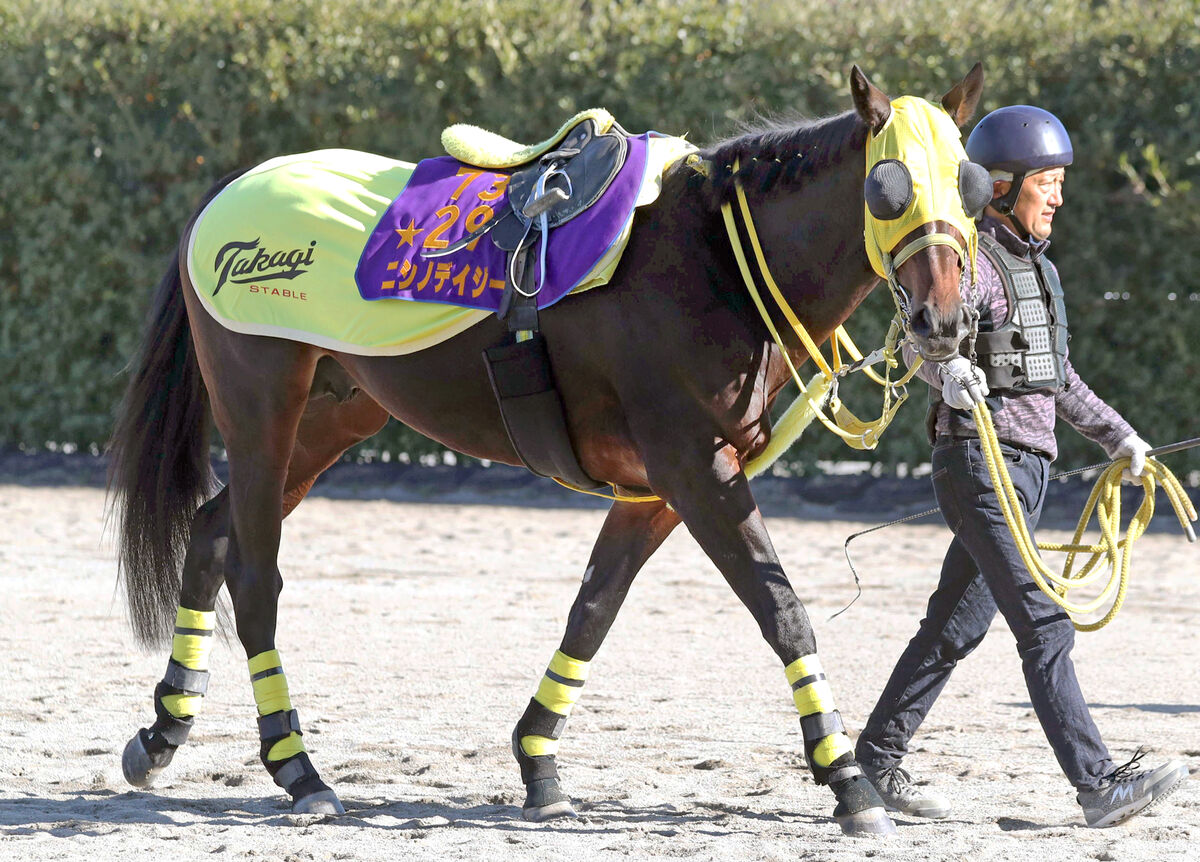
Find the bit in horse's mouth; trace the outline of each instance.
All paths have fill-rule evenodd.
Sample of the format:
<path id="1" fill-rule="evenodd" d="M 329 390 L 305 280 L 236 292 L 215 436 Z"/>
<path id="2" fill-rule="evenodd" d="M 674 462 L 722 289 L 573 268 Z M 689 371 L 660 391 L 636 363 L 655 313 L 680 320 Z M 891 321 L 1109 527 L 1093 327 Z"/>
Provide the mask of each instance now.
<path id="1" fill-rule="evenodd" d="M 923 346 L 918 345 L 918 351 L 923 360 L 930 362 L 941 362 L 946 361 L 954 357 L 958 353 L 957 342 L 954 346 L 943 352 L 934 353 L 929 351 Z"/>

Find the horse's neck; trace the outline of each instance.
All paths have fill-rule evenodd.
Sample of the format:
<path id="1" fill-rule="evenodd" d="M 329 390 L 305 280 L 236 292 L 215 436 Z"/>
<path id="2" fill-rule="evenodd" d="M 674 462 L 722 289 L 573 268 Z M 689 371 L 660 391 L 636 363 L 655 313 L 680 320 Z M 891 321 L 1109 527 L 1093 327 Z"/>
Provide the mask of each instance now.
<path id="1" fill-rule="evenodd" d="M 821 340 L 846 319 L 877 283 L 866 253 L 863 236 L 862 173 L 853 167 L 862 157 L 861 152 L 849 152 L 840 165 L 797 186 L 780 185 L 750 199 L 750 207 L 771 273 L 789 306 L 815 339 Z M 795 337 L 785 338 L 791 347 L 797 344 Z"/>

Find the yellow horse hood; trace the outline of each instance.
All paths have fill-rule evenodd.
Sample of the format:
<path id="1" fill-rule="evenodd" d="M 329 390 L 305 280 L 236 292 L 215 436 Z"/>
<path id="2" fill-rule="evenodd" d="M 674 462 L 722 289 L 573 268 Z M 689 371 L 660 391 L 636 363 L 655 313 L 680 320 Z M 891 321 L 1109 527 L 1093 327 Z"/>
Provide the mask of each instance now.
<path id="1" fill-rule="evenodd" d="M 960 168 L 967 158 L 959 129 L 945 110 L 921 98 L 906 96 L 892 100 L 892 113 L 882 128 L 869 139 L 866 152 L 867 185 L 891 167 L 891 188 L 902 182 L 904 172 L 896 162 L 906 168 L 911 185 L 907 199 L 903 189 L 890 197 L 897 211 L 882 219 L 872 212 L 869 197 L 864 206 L 864 238 L 869 259 L 876 274 L 886 279 L 899 261 L 893 262 L 891 251 L 902 238 L 922 225 L 938 220 L 954 226 L 965 240 L 965 249 L 954 242 L 965 262 L 969 260 L 973 273 L 977 244 L 977 232 L 974 220 L 965 210 L 960 187 Z M 873 171 L 878 165 L 883 169 L 873 177 Z"/>

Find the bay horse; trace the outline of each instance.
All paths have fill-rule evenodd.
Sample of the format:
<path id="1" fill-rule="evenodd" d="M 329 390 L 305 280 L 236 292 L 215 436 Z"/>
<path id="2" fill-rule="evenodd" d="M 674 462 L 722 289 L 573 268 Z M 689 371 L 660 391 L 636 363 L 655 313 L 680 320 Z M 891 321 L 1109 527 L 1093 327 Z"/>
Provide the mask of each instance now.
<path id="1" fill-rule="evenodd" d="M 809 355 L 789 332 L 781 349 L 747 297 L 718 207 L 742 189 L 759 222 L 759 237 L 781 291 L 819 345 L 847 318 L 879 280 L 864 249 L 866 150 L 893 116 L 893 102 L 854 65 L 850 78 L 853 111 L 795 125 L 772 123 L 699 151 L 704 170 L 680 160 L 664 174 L 660 199 L 638 212 L 627 249 L 608 286 L 568 298 L 542 313 L 542 325 L 575 452 L 588 476 L 623 487 L 650 489 L 658 500 L 613 503 L 591 554 L 558 651 L 512 736 L 527 795 L 522 816 L 533 821 L 574 814 L 555 769 L 558 739 L 595 656 L 640 568 L 676 526 L 683 522 L 758 623 L 763 637 L 783 664 L 801 719 L 807 760 L 815 778 L 836 796 L 835 818 L 848 834 L 895 831 L 882 802 L 856 763 L 817 653 L 813 628 L 774 551 L 742 466 L 769 442 L 771 405 L 789 378 L 785 355 L 798 367 Z M 110 444 L 110 501 L 119 519 L 119 561 L 133 630 L 145 646 L 173 637 L 168 671 L 155 690 L 156 721 L 133 736 L 122 757 L 126 777 L 134 786 L 148 787 L 186 738 L 204 694 L 219 589 L 227 586 L 238 636 L 247 653 L 258 711 L 262 762 L 298 813 L 342 813 L 343 807 L 306 752 L 274 640 L 282 578 L 276 563 L 282 520 L 301 502 L 319 475 L 351 447 L 380 430 L 390 415 L 460 454 L 519 465 L 481 361 L 463 361 L 511 338 L 494 316 L 440 344 L 403 356 L 367 356 L 331 350 L 298 340 L 240 334 L 222 326 L 204 308 L 179 259 L 200 210 L 233 178 L 228 176 L 206 194 L 157 290 Z M 928 244 L 895 268 L 908 308 L 908 330 L 923 355 L 936 360 L 955 352 L 969 325 L 959 294 L 967 258 L 944 244 Z M 978 64 L 930 110 L 951 121 L 954 137 L 975 111 L 983 83 Z M 228 452 L 228 484 L 213 495 L 208 439 L 214 421 Z M 924 239 L 956 228 L 934 221 L 917 227 L 896 244 Z M 921 158 L 956 161 L 959 154 L 928 149 Z M 337 398 L 317 380 L 343 382 Z"/>

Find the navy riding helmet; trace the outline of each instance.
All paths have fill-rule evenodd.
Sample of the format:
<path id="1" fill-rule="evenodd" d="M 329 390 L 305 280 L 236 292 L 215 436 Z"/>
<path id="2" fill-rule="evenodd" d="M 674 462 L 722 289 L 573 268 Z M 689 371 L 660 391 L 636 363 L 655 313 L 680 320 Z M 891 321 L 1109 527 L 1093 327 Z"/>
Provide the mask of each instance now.
<path id="1" fill-rule="evenodd" d="M 1013 173 L 1012 188 L 1004 197 L 992 202 L 992 206 L 1005 215 L 1011 214 L 1026 175 L 1048 168 L 1071 165 L 1073 158 L 1073 149 L 1067 131 L 1059 119 L 1044 109 L 1027 105 L 1015 105 L 998 109 L 986 115 L 976 126 L 968 138 L 965 148 L 970 160 L 991 169 Z"/>

